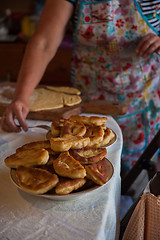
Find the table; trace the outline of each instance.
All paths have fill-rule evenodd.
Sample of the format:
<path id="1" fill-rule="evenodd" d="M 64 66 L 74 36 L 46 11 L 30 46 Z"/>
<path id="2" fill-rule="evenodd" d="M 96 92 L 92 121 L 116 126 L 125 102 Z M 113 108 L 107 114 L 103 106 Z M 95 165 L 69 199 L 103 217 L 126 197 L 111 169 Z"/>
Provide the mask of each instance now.
<path id="1" fill-rule="evenodd" d="M 108 148 L 107 158 L 112 162 L 114 168 L 114 172 L 113 176 L 108 183 L 99 190 L 69 201 L 54 201 L 29 194 L 17 188 L 12 182 L 10 178 L 10 170 L 4 165 L 4 159 L 9 155 L 14 153 L 16 148 L 28 142 L 46 139 L 45 138 L 45 130 L 36 128 L 35 129 L 31 129 L 27 132 L 13 133 L 6 133 L 0 130 L 0 203 L 0 240 L 8 240 L 6 239 L 14 240 L 64 240 L 107 240 L 118 239 L 120 220 L 119 214 L 120 200 L 120 188 L 121 184 L 120 171 L 120 165 L 122 145 L 122 136 L 121 131 L 117 123 L 112 117 L 108 116 L 107 126 L 112 128 L 116 132 L 118 137 L 116 142 Z M 27 120 L 29 125 L 42 124 L 46 124 L 50 126 L 50 122 L 31 120 Z"/>

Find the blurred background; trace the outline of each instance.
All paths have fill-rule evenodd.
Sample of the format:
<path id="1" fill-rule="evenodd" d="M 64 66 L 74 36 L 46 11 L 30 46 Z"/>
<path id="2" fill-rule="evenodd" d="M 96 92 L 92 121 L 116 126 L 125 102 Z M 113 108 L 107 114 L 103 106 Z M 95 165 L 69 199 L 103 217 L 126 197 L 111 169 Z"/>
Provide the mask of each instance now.
<path id="1" fill-rule="evenodd" d="M 6 0 L 0 2 L 0 81 L 16 82 L 18 74 L 21 63 L 24 53 L 26 45 L 28 41 L 35 31 L 45 3 L 45 0 Z M 70 76 L 70 69 L 72 54 L 72 25 L 73 24 L 69 23 L 66 35 L 61 45 L 58 50 L 56 55 L 53 61 L 49 65 L 42 79 L 41 83 L 52 85 L 71 85 Z"/>

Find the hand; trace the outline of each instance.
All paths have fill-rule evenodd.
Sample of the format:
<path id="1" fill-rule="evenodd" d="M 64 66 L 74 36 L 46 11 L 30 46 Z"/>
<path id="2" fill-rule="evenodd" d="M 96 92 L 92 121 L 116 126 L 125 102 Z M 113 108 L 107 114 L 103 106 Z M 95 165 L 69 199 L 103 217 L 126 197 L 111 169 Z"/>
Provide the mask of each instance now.
<path id="1" fill-rule="evenodd" d="M 146 58 L 147 57 L 154 52 L 157 52 L 155 53 L 160 54 L 160 37 L 158 35 L 151 33 L 148 34 L 144 37 L 142 39 L 139 43 L 136 49 L 136 52 L 138 57 L 142 56 Z"/>
<path id="2" fill-rule="evenodd" d="M 4 131 L 11 132 L 20 132 L 21 130 L 21 128 L 25 131 L 29 130 L 27 124 L 25 120 L 29 111 L 28 105 L 22 101 L 16 100 L 7 107 L 2 117 L 1 122 L 1 127 Z M 17 119 L 20 125 L 21 126 L 17 126 L 15 122 L 15 118 Z"/>

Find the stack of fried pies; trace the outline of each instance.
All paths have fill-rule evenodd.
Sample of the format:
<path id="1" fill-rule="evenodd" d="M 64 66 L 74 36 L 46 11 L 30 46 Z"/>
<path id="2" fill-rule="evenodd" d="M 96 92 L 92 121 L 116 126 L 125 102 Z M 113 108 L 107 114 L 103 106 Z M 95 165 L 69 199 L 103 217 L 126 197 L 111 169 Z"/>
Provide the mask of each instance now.
<path id="1" fill-rule="evenodd" d="M 23 190 L 36 194 L 43 194 L 48 193 L 52 194 L 65 195 L 77 191 L 81 191 L 97 185 L 104 185 L 110 178 L 110 173 L 108 167 L 107 150 L 106 146 L 112 142 L 113 143 L 116 137 L 114 132 L 109 128 L 106 127 L 107 117 L 100 117 L 94 116 L 88 117 L 75 115 L 77 116 L 72 116 L 68 119 L 62 119 L 54 120 L 51 124 L 51 137 L 47 140 L 28 143 L 18 148 L 15 153 L 9 156 L 4 160 L 7 167 L 15 170 L 18 183 Z"/>

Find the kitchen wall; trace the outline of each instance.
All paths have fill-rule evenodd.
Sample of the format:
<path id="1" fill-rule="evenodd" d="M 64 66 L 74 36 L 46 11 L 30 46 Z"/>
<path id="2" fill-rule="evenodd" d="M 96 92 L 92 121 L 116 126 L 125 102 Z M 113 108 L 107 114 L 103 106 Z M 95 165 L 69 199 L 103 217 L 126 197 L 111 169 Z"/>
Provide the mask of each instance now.
<path id="1" fill-rule="evenodd" d="M 14 12 L 28 13 L 32 12 L 34 7 L 35 1 L 33 0 L 4 0 L 6 1 L 1 1 L 0 4 L 0 11 L 4 11 L 8 8 L 9 8 Z"/>

